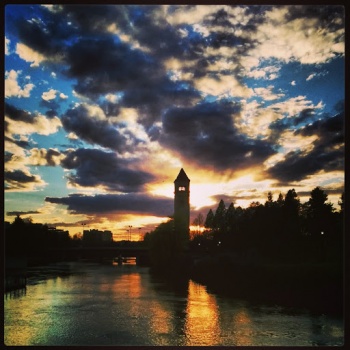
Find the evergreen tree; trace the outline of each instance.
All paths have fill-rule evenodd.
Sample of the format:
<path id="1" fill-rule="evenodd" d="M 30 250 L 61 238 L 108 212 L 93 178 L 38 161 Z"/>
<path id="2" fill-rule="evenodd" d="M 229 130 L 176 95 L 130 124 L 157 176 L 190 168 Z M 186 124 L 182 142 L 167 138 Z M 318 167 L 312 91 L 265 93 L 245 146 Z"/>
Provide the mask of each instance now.
<path id="1" fill-rule="evenodd" d="M 284 202 L 284 198 L 282 194 L 283 193 L 279 193 L 279 195 L 277 201 L 278 202 L 276 202 L 279 207 L 283 207 Z"/>
<path id="2" fill-rule="evenodd" d="M 328 195 L 324 191 L 318 187 L 315 187 L 311 192 L 310 198 L 306 204 L 305 202 L 306 220 L 308 225 L 308 229 L 312 236 L 318 236 L 322 234 L 329 234 L 332 229 L 332 221 L 333 205 L 330 203 L 325 203 L 328 199 Z"/>
<path id="3" fill-rule="evenodd" d="M 214 218 L 214 214 L 211 208 L 208 213 L 205 221 L 204 226 L 209 229 L 213 229 L 214 225 L 213 227 Z"/>
<path id="4" fill-rule="evenodd" d="M 234 227 L 235 217 L 235 210 L 234 205 L 235 204 L 231 203 L 228 208 L 225 215 L 225 220 L 227 224 L 227 227 L 228 231 L 232 231 L 233 227 Z"/>
<path id="5" fill-rule="evenodd" d="M 215 229 L 224 230 L 226 225 L 225 220 L 226 208 L 223 200 L 221 199 L 218 206 L 214 216 L 213 225 L 213 226 Z"/>
<path id="6" fill-rule="evenodd" d="M 282 208 L 282 212 L 284 223 L 283 230 L 286 236 L 285 238 L 289 237 L 285 244 L 290 244 L 291 242 L 290 238 L 292 237 L 296 238 L 296 236 L 300 234 L 301 229 L 299 217 L 300 207 L 300 201 L 296 192 L 295 189 L 292 189 L 287 192 Z"/>
<path id="7" fill-rule="evenodd" d="M 283 205 L 284 209 L 288 216 L 294 218 L 298 216 L 300 207 L 300 201 L 296 192 L 295 189 L 292 189 L 288 191 L 285 197 L 284 203 Z"/>
<path id="8" fill-rule="evenodd" d="M 267 195 L 267 201 L 265 203 L 265 207 L 272 207 L 274 203 L 273 200 L 273 196 L 271 191 L 269 191 Z"/>

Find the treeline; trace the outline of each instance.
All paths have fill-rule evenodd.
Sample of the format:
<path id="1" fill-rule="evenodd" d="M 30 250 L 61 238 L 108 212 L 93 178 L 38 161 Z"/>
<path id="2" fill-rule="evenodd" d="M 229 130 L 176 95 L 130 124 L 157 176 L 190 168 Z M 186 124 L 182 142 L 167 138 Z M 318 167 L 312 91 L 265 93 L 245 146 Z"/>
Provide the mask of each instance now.
<path id="1" fill-rule="evenodd" d="M 5 255 L 17 255 L 38 254 L 52 250 L 65 248 L 72 244 L 74 244 L 75 240 L 71 239 L 68 231 L 59 230 L 48 226 L 48 225 L 38 223 L 34 223 L 29 219 L 23 219 L 19 216 L 17 216 L 12 223 L 5 223 Z"/>
<path id="2" fill-rule="evenodd" d="M 300 262 L 313 261 L 340 261 L 342 257 L 342 250 L 344 203 L 344 193 L 338 203 L 341 209 L 337 212 L 331 203 L 327 202 L 328 196 L 319 186 L 311 191 L 309 201 L 300 204 L 300 199 L 294 189 L 289 190 L 284 197 L 281 193 L 275 201 L 271 192 L 269 192 L 265 203 L 253 202 L 247 208 L 235 207 L 232 202 L 227 208 L 222 199 L 218 205 L 216 211 L 210 209 L 204 221 L 205 232 L 196 234 L 191 238 L 190 246 L 192 250 L 210 251 L 217 250 L 235 252 L 241 255 L 250 254 L 260 258 L 271 260 Z M 200 216 L 195 219 L 194 224 L 199 224 L 204 218 Z"/>

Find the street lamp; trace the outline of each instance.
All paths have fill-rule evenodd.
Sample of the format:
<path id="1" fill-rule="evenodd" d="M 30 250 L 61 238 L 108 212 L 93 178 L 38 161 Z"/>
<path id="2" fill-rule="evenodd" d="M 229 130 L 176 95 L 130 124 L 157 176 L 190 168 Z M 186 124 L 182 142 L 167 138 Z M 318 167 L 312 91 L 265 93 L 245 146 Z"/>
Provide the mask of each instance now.
<path id="1" fill-rule="evenodd" d="M 132 225 L 127 226 L 129 227 L 129 241 L 131 241 L 131 231 Z"/>

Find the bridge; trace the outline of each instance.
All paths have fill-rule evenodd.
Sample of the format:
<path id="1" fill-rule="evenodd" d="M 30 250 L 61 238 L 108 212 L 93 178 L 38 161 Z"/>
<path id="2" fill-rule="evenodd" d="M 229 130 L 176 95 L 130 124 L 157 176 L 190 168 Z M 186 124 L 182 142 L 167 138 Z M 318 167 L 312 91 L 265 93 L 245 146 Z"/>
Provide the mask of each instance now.
<path id="1" fill-rule="evenodd" d="M 141 265 L 148 264 L 149 259 L 148 252 L 148 248 L 140 247 L 116 246 L 114 247 L 73 247 L 62 250 L 51 251 L 54 254 L 58 254 L 62 258 L 66 260 L 89 259 L 114 259 L 120 257 L 124 260 L 132 257 L 136 259 L 136 263 Z"/>

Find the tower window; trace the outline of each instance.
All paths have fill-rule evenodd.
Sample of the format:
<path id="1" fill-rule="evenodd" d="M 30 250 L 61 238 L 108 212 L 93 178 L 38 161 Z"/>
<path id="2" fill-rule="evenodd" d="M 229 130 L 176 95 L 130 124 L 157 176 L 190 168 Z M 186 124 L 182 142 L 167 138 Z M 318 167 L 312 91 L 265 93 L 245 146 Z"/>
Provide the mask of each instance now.
<path id="1" fill-rule="evenodd" d="M 177 189 L 180 191 L 186 191 L 186 188 L 182 186 Z"/>

